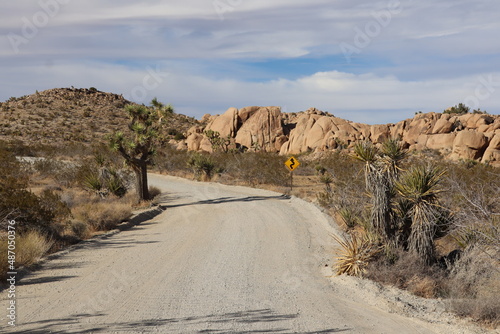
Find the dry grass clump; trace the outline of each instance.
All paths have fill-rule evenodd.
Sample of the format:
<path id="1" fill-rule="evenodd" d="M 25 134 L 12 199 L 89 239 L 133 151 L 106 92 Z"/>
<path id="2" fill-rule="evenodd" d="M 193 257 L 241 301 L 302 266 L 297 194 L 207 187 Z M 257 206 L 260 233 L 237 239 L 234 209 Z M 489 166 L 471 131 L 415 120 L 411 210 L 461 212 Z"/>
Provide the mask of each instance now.
<path id="1" fill-rule="evenodd" d="M 89 224 L 92 229 L 96 231 L 99 230 L 109 230 L 115 228 L 117 225 L 126 220 L 133 214 L 130 206 L 124 203 L 117 201 L 101 201 L 103 202 L 88 203 L 75 207 L 72 211 L 76 220 Z"/>
<path id="2" fill-rule="evenodd" d="M 353 234 L 342 237 L 332 236 L 341 247 L 338 251 L 337 261 L 335 267 L 337 275 L 348 274 L 346 275 L 361 277 L 366 271 L 366 269 L 371 260 L 381 251 L 381 248 L 374 243 L 368 236 L 364 235 L 360 236 L 356 234 Z"/>
<path id="3" fill-rule="evenodd" d="M 16 266 L 29 266 L 35 263 L 50 250 L 54 242 L 35 230 L 31 230 L 18 236 L 16 243 Z"/>
<path id="4" fill-rule="evenodd" d="M 456 313 L 490 325 L 497 328 L 500 324 L 500 268 L 499 264 L 500 252 L 496 249 L 489 247 L 476 247 L 468 248 L 457 262 L 450 273 L 450 297 L 449 304 L 451 309 Z"/>
<path id="5" fill-rule="evenodd" d="M 21 234 L 18 234 L 15 240 L 16 241 L 14 250 L 15 254 L 15 267 L 18 268 L 22 266 L 30 266 L 38 262 L 43 256 L 49 252 L 54 243 L 53 241 L 41 233 L 35 230 L 32 230 Z M 0 236 L 0 253 L 3 258 L 0 262 L 0 278 L 5 278 L 8 271 L 12 271 L 9 268 L 9 264 L 7 260 L 8 248 L 8 239 L 6 234 Z"/>
<path id="6" fill-rule="evenodd" d="M 149 194 L 151 199 L 153 199 L 160 195 L 161 195 L 162 192 L 158 187 L 154 186 L 149 186 Z"/>
<path id="7" fill-rule="evenodd" d="M 87 222 L 79 221 L 74 221 L 70 223 L 71 233 L 77 237 L 78 239 L 83 240 L 90 238 L 92 235 L 92 230 Z"/>

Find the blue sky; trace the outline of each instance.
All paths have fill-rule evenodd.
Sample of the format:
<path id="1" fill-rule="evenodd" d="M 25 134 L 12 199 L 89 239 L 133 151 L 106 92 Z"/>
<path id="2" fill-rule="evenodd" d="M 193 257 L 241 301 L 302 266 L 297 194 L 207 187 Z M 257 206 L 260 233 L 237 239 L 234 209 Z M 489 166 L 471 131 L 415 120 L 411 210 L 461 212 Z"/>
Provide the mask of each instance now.
<path id="1" fill-rule="evenodd" d="M 108 0 L 25 0 L 21 1 L 4 1 L 0 6 L 0 100 L 57 87 L 95 87 L 100 90 L 120 94 L 133 101 L 146 104 L 154 97 L 174 105 L 177 112 L 200 118 L 205 113 L 222 113 L 229 107 L 241 108 L 250 105 L 279 106 L 288 113 L 315 107 L 346 119 L 370 124 L 396 122 L 413 116 L 416 111 L 438 112 L 461 102 L 497 115 L 500 109 L 500 22 L 497 18 L 500 8 L 498 0 L 419 0 L 360 1 L 356 0 L 277 0 L 273 1 L 255 0 L 128 1 Z"/>

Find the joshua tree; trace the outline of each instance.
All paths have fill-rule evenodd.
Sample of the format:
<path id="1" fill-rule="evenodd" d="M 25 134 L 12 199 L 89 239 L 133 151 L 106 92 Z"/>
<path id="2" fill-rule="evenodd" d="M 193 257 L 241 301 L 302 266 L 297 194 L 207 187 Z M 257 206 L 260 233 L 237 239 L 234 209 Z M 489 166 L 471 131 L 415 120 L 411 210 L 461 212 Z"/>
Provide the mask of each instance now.
<path id="1" fill-rule="evenodd" d="M 155 98 L 152 103 L 156 107 L 150 108 L 143 105 L 129 105 L 125 107 L 125 111 L 129 114 L 130 119 L 129 128 L 132 134 L 126 135 L 122 132 L 116 132 L 110 136 L 109 141 L 111 148 L 119 152 L 124 158 L 136 175 L 136 188 L 139 200 L 146 200 L 150 199 L 148 187 L 147 166 L 151 163 L 151 159 L 155 152 L 155 148 L 162 120 L 168 113 L 172 113 L 174 109 L 170 106 L 165 107 L 160 103 Z"/>
<path id="2" fill-rule="evenodd" d="M 371 199 L 372 208 L 370 220 L 371 229 L 380 236 L 386 239 L 388 238 L 387 227 L 389 219 L 390 203 L 388 193 L 390 191 L 386 176 L 382 169 L 382 165 L 379 160 L 379 151 L 371 142 L 360 142 L 355 146 L 354 150 L 356 158 L 364 162 L 365 162 L 365 180 L 366 190 Z"/>
<path id="3" fill-rule="evenodd" d="M 214 152 L 221 150 L 225 153 L 227 153 L 229 149 L 229 145 L 231 144 L 231 136 L 229 135 L 225 138 L 221 137 L 219 131 L 207 130 L 203 132 L 211 144 L 212 148 Z"/>
<path id="4" fill-rule="evenodd" d="M 371 142 L 361 142 L 356 145 L 354 149 L 356 158 L 365 162 L 365 179 L 366 189 L 371 198 L 372 209 L 370 221 L 372 229 L 380 236 L 387 240 L 395 238 L 395 225 L 393 212 L 391 204 L 395 194 L 394 189 L 394 183 L 398 176 L 400 168 L 399 164 L 406 156 L 406 152 L 400 142 L 394 139 L 390 139 L 383 143 L 380 151 Z"/>
<path id="5" fill-rule="evenodd" d="M 407 151 L 403 146 L 401 141 L 394 139 L 388 139 L 381 145 L 381 160 L 380 158 L 382 173 L 381 178 L 385 184 L 386 191 L 382 193 L 384 197 L 381 200 L 383 213 L 386 220 L 385 229 L 385 234 L 391 239 L 396 239 L 399 237 L 396 235 L 397 227 L 397 218 L 391 204 L 393 203 L 396 195 L 395 186 L 395 182 L 398 180 L 401 169 L 400 164 L 407 156 Z"/>
<path id="6" fill-rule="evenodd" d="M 440 184 L 446 171 L 439 168 L 431 167 L 418 166 L 412 168 L 400 178 L 402 179 L 396 182 L 396 187 L 397 191 L 409 204 L 409 213 L 411 220 L 411 230 L 408 241 L 408 246 L 409 250 L 420 255 L 426 263 L 431 263 L 434 258 L 434 246 L 433 241 L 443 216 L 443 208 L 440 206 L 438 196 L 442 191 Z"/>
<path id="7" fill-rule="evenodd" d="M 157 97 L 153 98 L 150 104 L 157 114 L 158 120 L 158 122 L 162 123 L 163 119 L 167 116 L 172 115 L 174 112 L 173 106 L 170 104 L 166 105 L 158 101 Z"/>

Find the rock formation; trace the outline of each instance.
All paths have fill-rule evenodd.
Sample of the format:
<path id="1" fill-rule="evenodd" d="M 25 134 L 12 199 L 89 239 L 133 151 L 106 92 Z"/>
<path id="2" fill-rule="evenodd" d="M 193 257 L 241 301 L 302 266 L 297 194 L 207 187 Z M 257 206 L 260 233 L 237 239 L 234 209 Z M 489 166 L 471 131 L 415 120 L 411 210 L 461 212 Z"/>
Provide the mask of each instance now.
<path id="1" fill-rule="evenodd" d="M 206 124 L 206 128 L 198 127 L 192 128 L 188 133 L 186 144 L 189 150 L 213 150 L 203 133 L 205 129 L 219 132 L 222 137 L 230 137 L 234 147 L 272 152 L 278 152 L 283 155 L 315 151 L 326 151 L 339 148 L 350 148 L 358 141 L 370 141 L 377 145 L 390 138 L 400 138 L 410 150 L 432 149 L 440 151 L 443 155 L 455 160 L 464 159 L 471 159 L 500 166 L 500 115 L 468 114 L 459 115 L 435 113 L 417 114 L 414 118 L 391 124 L 368 125 L 345 120 L 313 108 L 301 113 L 283 114 L 279 107 L 254 107 L 240 109 L 230 108 L 224 114 L 214 116 L 206 115 L 202 118 Z"/>

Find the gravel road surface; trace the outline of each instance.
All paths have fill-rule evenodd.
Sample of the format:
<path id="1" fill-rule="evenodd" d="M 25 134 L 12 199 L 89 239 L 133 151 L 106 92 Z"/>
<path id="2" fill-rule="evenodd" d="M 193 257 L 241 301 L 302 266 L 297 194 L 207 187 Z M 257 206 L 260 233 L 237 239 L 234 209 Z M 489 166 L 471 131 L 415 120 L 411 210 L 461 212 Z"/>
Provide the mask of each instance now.
<path id="1" fill-rule="evenodd" d="M 329 219 L 312 204 L 268 191 L 208 183 L 197 183 L 173 177 L 150 175 L 150 183 L 162 189 L 164 210 L 161 214 L 130 229 L 81 244 L 69 252 L 44 263 L 41 269 L 25 276 L 17 284 L 17 327 L 7 327 L 4 315 L 1 331 L 23 333 L 319 333 L 361 333 L 396 334 L 437 333 L 429 323 L 383 311 L 335 288 L 324 274 L 324 266 L 331 261 L 333 243 L 329 233 L 336 233 Z M 7 291 L 0 293 L 2 306 L 7 305 Z"/>

